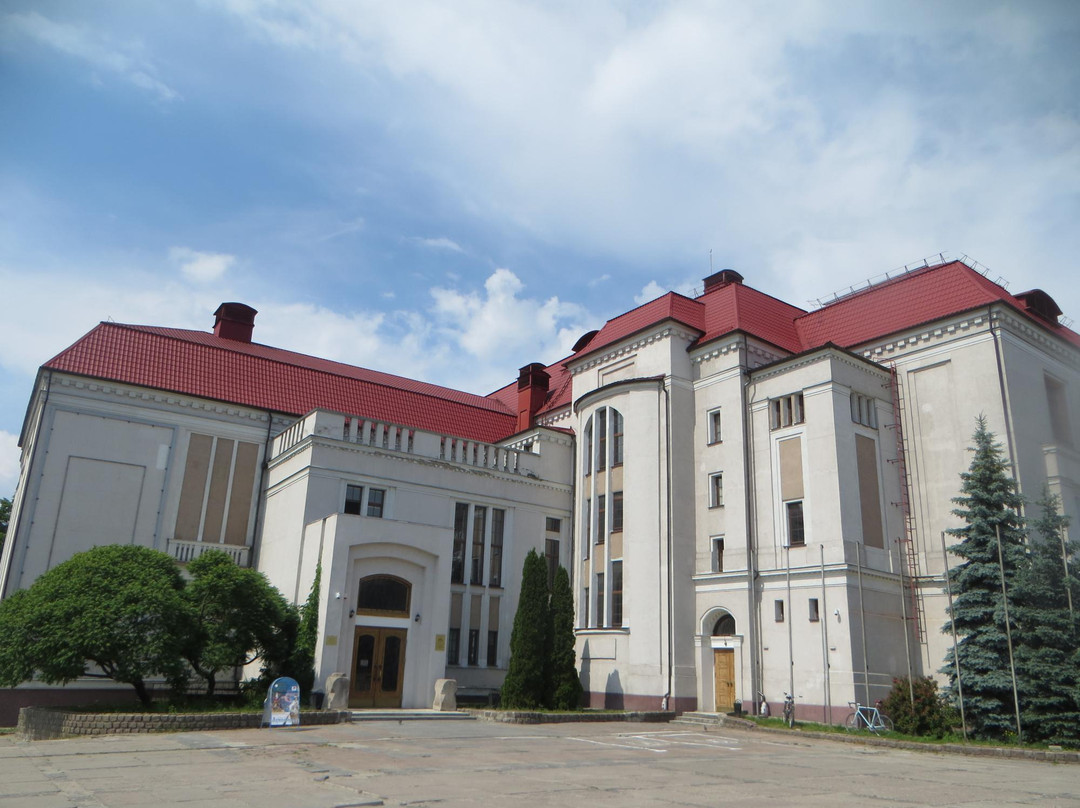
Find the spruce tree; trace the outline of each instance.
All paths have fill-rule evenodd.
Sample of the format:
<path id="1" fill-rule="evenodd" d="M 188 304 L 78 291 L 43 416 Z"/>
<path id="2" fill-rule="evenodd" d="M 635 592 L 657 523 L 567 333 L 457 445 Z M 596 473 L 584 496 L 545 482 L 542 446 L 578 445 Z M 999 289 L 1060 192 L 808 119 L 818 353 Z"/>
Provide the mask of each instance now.
<path id="1" fill-rule="evenodd" d="M 1068 519 L 1060 513 L 1060 500 L 1046 488 L 1038 504 L 1042 510 L 1042 516 L 1033 523 L 1035 535 L 1030 547 L 1030 562 L 1018 575 L 1011 594 L 1020 630 L 1016 644 L 1015 655 L 1020 687 L 1022 723 L 1026 740 L 1071 744 L 1080 740 L 1080 705 L 1077 700 L 1080 677 L 1073 658 L 1079 639 L 1075 618 L 1070 613 L 1070 593 L 1075 607 L 1080 582 L 1071 568 L 1067 579 L 1063 559 L 1075 555 L 1076 545 L 1064 539 Z"/>
<path id="2" fill-rule="evenodd" d="M 576 665 L 573 595 L 567 570 L 560 565 L 556 573 L 550 601 L 551 621 L 551 668 L 552 674 L 549 686 L 550 706 L 557 710 L 574 710 L 580 707 L 583 690 Z"/>
<path id="3" fill-rule="evenodd" d="M 947 531 L 961 541 L 949 550 L 964 561 L 947 572 L 955 599 L 943 631 L 949 633 L 954 625 L 959 636 L 958 648 L 949 651 L 942 672 L 950 677 L 950 696 L 957 696 L 953 653 L 957 654 L 962 679 L 965 713 L 969 727 L 978 737 L 1001 738 L 1016 732 L 1014 700 L 1006 630 L 1006 605 L 1002 591 L 1002 572 L 1010 596 L 1018 572 L 1026 563 L 1025 539 L 1020 511 L 1022 503 L 1013 480 L 1009 475 L 1001 447 L 987 428 L 985 417 L 979 416 L 974 437 L 974 457 L 968 471 L 961 474 L 961 495 L 953 500 L 959 507 L 952 512 L 964 521 L 964 526 Z M 1014 638 L 1018 633 L 1015 614 L 1009 614 Z M 996 529 L 1000 529 L 1001 554 L 999 563 L 999 547 Z"/>
<path id="4" fill-rule="evenodd" d="M 546 562 L 531 549 L 524 562 L 520 595 L 511 637 L 509 669 L 501 691 L 500 706 L 511 709 L 537 709 L 547 704 L 545 670 L 547 663 L 545 652 L 551 624 L 549 611 Z"/>

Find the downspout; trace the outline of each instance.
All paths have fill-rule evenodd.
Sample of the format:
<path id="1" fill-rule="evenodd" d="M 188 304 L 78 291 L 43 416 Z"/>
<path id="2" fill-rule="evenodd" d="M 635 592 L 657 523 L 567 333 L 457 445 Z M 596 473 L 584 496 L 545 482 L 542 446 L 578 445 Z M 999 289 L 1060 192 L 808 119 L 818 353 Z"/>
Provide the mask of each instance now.
<path id="1" fill-rule="evenodd" d="M 993 317 L 993 307 L 988 305 L 987 312 L 988 324 L 994 345 L 999 385 L 1005 423 L 1006 437 L 1009 450 L 1011 473 L 1017 485 L 1017 494 L 1022 493 L 1017 467 L 1017 457 L 1013 432 L 1011 407 L 1010 407 L 1004 368 L 1000 345 L 1000 327 L 995 327 Z M 1021 514 L 1024 505 L 1021 505 Z"/>
<path id="2" fill-rule="evenodd" d="M 663 448 L 660 428 L 656 431 L 658 472 L 657 485 L 657 495 L 658 501 L 662 499 L 663 491 L 661 479 Z M 658 540 L 657 545 L 658 563 L 657 568 L 658 574 L 663 568 L 663 544 Z M 658 602 L 658 613 L 662 614 L 664 609 L 663 586 L 657 586 Z M 663 414 L 659 391 L 663 389 L 662 380 L 658 389 L 657 405 L 658 425 Z M 658 645 L 659 661 L 662 667 L 664 656 L 663 637 L 658 637 Z M 658 534 L 663 533 L 664 528 L 663 515 L 658 508 Z M 667 710 L 670 691 L 669 689 L 662 698 L 661 709 Z"/>
<path id="3" fill-rule="evenodd" d="M 758 695 L 762 691 L 761 672 L 761 661 L 756 590 L 757 579 L 756 556 L 754 545 L 754 527 L 756 515 L 753 464 L 753 435 L 748 388 L 750 381 L 749 369 L 744 362 L 740 368 L 744 378 L 741 388 L 744 453 L 744 482 L 747 572 L 748 582 L 748 637 L 750 648 L 751 684 L 751 701 L 756 716 L 759 712 Z"/>
<path id="4" fill-rule="evenodd" d="M 666 477 L 666 501 L 665 505 L 666 515 L 665 521 L 668 576 L 667 589 L 667 689 L 664 699 L 664 709 L 670 708 L 673 697 L 673 667 L 674 645 L 673 604 L 673 584 L 674 580 L 673 557 L 672 512 L 671 500 L 672 494 L 672 466 L 673 468 L 671 439 L 672 433 L 670 392 L 664 380 L 660 380 L 665 399 Z"/>
<path id="5" fill-rule="evenodd" d="M 45 419 L 47 406 L 51 390 L 51 371 L 46 376 L 46 388 L 34 438 L 33 449 L 27 469 L 27 490 L 22 491 L 22 498 L 16 515 L 17 521 L 13 519 L 6 534 L 7 540 L 11 542 L 11 555 L 5 581 L 5 589 L 10 590 L 12 568 L 15 564 L 16 541 L 19 529 L 24 519 L 24 515 L 29 494 L 30 478 L 34 470 L 40 444 L 42 426 Z M 21 582 L 25 560 L 26 550 L 25 545 L 20 552 L 18 577 Z M 0 592 L 0 597 L 7 597 L 10 591 Z"/>
<path id="6" fill-rule="evenodd" d="M 258 541 L 261 514 L 263 506 L 265 478 L 270 458 L 269 454 L 272 448 L 271 442 L 272 422 L 273 416 L 271 411 L 267 410 L 268 426 L 265 441 L 264 457 L 260 469 L 258 496 L 252 534 L 252 546 L 250 564 L 251 569 L 257 569 L 257 556 L 262 543 Z"/>

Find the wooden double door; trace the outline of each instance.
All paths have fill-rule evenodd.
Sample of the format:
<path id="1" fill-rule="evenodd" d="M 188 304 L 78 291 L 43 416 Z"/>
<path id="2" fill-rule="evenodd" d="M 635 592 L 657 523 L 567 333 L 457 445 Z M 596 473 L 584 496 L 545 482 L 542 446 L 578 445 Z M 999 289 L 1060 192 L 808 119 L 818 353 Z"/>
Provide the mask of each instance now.
<path id="1" fill-rule="evenodd" d="M 734 710 L 734 702 L 736 697 L 734 649 L 726 648 L 724 649 L 714 649 L 714 667 L 715 703 L 714 710 L 718 713 L 726 713 Z"/>
<path id="2" fill-rule="evenodd" d="M 401 708 L 402 698 L 402 684 L 404 669 L 407 629 L 357 626 L 354 633 L 353 658 L 349 702 L 350 707 L 361 708 Z"/>

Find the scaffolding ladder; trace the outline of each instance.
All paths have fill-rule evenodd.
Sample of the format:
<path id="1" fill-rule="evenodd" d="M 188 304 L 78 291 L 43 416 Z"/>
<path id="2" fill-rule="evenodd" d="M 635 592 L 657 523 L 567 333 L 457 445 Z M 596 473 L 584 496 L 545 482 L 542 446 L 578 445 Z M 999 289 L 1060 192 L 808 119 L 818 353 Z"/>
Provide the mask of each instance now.
<path id="1" fill-rule="evenodd" d="M 903 385 L 894 363 L 889 366 L 890 376 L 889 386 L 892 400 L 896 446 L 896 461 L 900 482 L 900 490 L 903 531 L 898 541 L 904 558 L 900 571 L 901 581 L 911 605 L 906 618 L 912 622 L 913 633 L 919 643 L 925 643 L 925 617 L 922 598 L 918 588 L 921 575 L 919 556 L 914 540 L 914 519 L 911 509 L 911 483 L 906 461 L 906 439 L 902 422 L 904 403 Z"/>

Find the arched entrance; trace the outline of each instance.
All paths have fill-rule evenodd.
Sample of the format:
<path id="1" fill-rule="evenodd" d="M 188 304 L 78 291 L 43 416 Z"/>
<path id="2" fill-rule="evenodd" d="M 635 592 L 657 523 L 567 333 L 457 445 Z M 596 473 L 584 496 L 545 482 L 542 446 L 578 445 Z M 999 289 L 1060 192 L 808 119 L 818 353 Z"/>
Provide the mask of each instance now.
<path id="1" fill-rule="evenodd" d="M 377 707 L 392 708 L 401 706 L 406 644 L 410 610 L 411 584 L 397 576 L 375 575 L 362 579 L 359 583 L 355 610 L 361 624 L 355 626 L 349 703 L 350 707 Z"/>
<path id="2" fill-rule="evenodd" d="M 737 694 L 735 676 L 735 649 L 728 644 L 719 648 L 714 640 L 713 647 L 714 689 L 714 711 L 726 713 L 733 710 Z M 723 637 L 734 637 L 736 633 L 736 621 L 732 615 L 726 612 L 720 614 L 714 624 L 711 634 L 712 638 Z"/>

